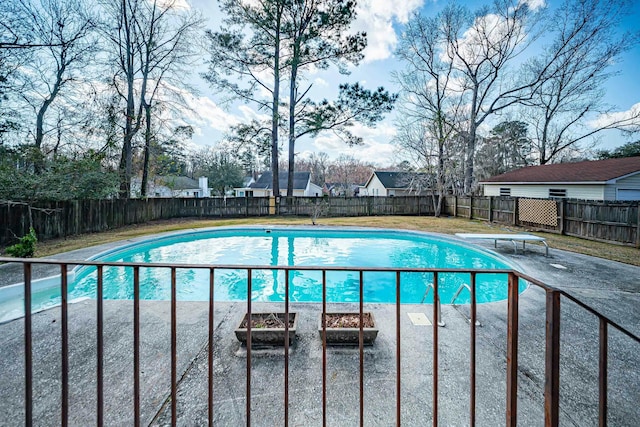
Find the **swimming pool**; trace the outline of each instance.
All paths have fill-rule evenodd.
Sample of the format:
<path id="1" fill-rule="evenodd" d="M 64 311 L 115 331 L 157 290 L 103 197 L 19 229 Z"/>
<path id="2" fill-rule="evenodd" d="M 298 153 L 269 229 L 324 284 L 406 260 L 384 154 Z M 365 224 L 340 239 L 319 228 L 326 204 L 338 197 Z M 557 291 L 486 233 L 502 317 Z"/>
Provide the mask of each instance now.
<path id="1" fill-rule="evenodd" d="M 252 227 L 236 227 L 188 232 L 153 238 L 118 248 L 91 258 L 95 260 L 114 262 L 175 263 L 227 265 L 375 267 L 448 268 L 471 269 L 513 269 L 513 265 L 495 253 L 459 243 L 453 240 L 417 232 L 384 230 L 301 227 L 260 228 Z M 177 269 L 177 300 L 200 301 L 209 299 L 209 269 L 182 269 Z M 354 271 L 327 271 L 327 302 L 357 302 L 359 298 L 359 273 Z M 322 298 L 321 271 L 291 271 L 289 281 L 289 301 L 320 302 Z M 214 300 L 221 301 L 247 300 L 247 271 L 216 269 Z M 252 276 L 252 301 L 284 301 L 284 271 L 254 270 Z M 396 301 L 395 272 L 364 272 L 363 289 L 365 302 L 389 303 Z M 147 300 L 170 300 L 170 269 L 140 267 L 140 298 Z M 133 268 L 104 267 L 104 299 L 133 299 Z M 433 282 L 433 273 L 401 273 L 401 302 L 406 303 L 432 303 L 433 292 L 425 297 L 427 285 Z M 477 299 L 479 303 L 502 300 L 507 298 L 506 274 L 477 274 Z M 69 281 L 69 299 L 96 298 L 96 267 L 80 267 Z M 440 273 L 438 279 L 441 301 L 448 304 L 460 286 L 471 281 L 468 273 Z M 48 285 L 35 286 L 32 295 L 34 310 L 60 303 L 59 278 Z M 464 290 L 455 303 L 469 303 L 469 294 Z M 6 299 L 0 295 L 0 315 L 8 310 Z M 520 286 L 520 292 L 526 288 L 524 281 Z M 19 304 L 14 304 L 13 310 L 19 309 Z"/>

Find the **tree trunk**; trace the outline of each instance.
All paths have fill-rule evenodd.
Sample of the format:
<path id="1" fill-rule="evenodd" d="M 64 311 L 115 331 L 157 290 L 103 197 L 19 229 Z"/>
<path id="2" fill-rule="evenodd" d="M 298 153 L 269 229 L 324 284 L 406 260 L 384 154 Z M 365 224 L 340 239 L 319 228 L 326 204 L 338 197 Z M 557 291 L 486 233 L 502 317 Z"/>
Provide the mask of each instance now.
<path id="1" fill-rule="evenodd" d="M 279 110 L 280 70 L 280 27 L 282 11 L 282 6 L 279 2 L 277 6 L 279 12 L 277 14 L 277 21 L 275 38 L 274 65 L 274 83 L 272 109 L 271 149 L 272 192 L 273 197 L 277 197 L 280 195 L 279 180 L 279 163 L 278 154 L 279 146 L 278 137 L 279 115 Z"/>
<path id="2" fill-rule="evenodd" d="M 145 104 L 144 108 L 145 110 L 145 118 L 146 122 L 145 135 L 145 142 L 143 162 L 143 170 L 141 184 L 141 197 L 146 197 L 147 195 L 148 177 L 149 173 L 150 151 L 152 137 L 151 132 L 151 105 Z"/>
<path id="3" fill-rule="evenodd" d="M 125 35 L 125 42 L 126 46 L 124 54 L 126 63 L 127 97 L 127 102 L 123 143 L 121 159 L 119 166 L 120 184 L 120 198 L 127 199 L 131 197 L 132 148 L 132 140 L 135 132 L 133 123 L 135 114 L 134 95 L 134 61 L 131 43 L 132 43 L 131 24 L 127 12 L 127 5 L 126 0 L 122 1 L 123 24 Z"/>
<path id="4" fill-rule="evenodd" d="M 293 197 L 294 183 L 295 159 L 295 144 L 296 140 L 295 133 L 295 112 L 297 92 L 296 85 L 298 67 L 296 55 L 299 55 L 299 49 L 294 46 L 293 61 L 291 68 L 290 88 L 289 123 L 288 168 L 287 195 L 289 197 Z"/>
<path id="5" fill-rule="evenodd" d="M 66 66 L 64 53 L 62 53 L 60 59 L 61 65 L 56 74 L 56 80 L 52 90 L 48 98 L 46 98 L 37 113 L 36 126 L 36 135 L 35 140 L 36 154 L 37 158 L 34 161 L 34 169 L 36 174 L 40 174 L 44 168 L 44 155 L 42 152 L 42 145 L 44 137 L 44 119 L 47 111 L 59 92 L 60 89 L 63 82 L 63 78 Z"/>
<path id="6" fill-rule="evenodd" d="M 464 182 L 464 191 L 465 195 L 471 194 L 472 188 L 474 168 L 475 145 L 477 125 L 477 109 L 478 87 L 476 82 L 473 89 L 473 93 L 471 107 L 470 128 L 467 136 L 466 153 L 466 160 Z"/>

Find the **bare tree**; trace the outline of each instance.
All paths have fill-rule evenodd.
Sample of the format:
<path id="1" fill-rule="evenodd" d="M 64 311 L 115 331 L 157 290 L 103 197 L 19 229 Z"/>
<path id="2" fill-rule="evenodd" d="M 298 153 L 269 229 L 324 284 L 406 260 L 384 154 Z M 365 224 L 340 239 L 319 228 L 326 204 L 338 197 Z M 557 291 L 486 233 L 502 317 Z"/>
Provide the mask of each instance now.
<path id="1" fill-rule="evenodd" d="M 153 112 L 154 106 L 170 103 L 182 103 L 181 94 L 183 78 L 193 63 L 197 45 L 193 43 L 193 36 L 203 22 L 200 16 L 190 10 L 179 7 L 177 1 L 141 0 L 122 0 L 118 2 L 102 2 L 108 16 L 104 31 L 105 36 L 109 43 L 110 60 L 113 69 L 112 86 L 125 104 L 124 113 L 123 140 L 119 166 L 121 180 L 120 197 L 129 198 L 131 193 L 131 180 L 133 172 L 133 159 L 134 139 L 144 125 L 143 180 L 148 180 L 150 149 L 154 135 L 153 126 L 154 117 Z M 144 193 L 147 186 L 142 185 Z"/>
<path id="2" fill-rule="evenodd" d="M 160 3 L 156 0 L 142 4 L 140 11 L 135 20 L 139 46 L 137 50 L 140 56 L 141 72 L 141 77 L 145 91 L 141 91 L 140 98 L 140 104 L 144 111 L 145 130 L 144 135 L 144 149 L 141 186 L 141 196 L 146 196 L 149 173 L 150 152 L 153 138 L 152 109 L 155 103 L 163 103 L 168 102 L 168 97 L 182 105 L 185 104 L 179 90 L 172 90 L 174 85 L 183 86 L 183 82 L 198 53 L 197 45 L 193 41 L 203 22 L 202 18 L 198 14 L 183 10 L 176 6 L 176 1 L 164 1 Z"/>
<path id="3" fill-rule="evenodd" d="M 103 2 L 108 16 L 104 29 L 105 36 L 110 43 L 109 52 L 114 72 L 111 84 L 125 103 L 123 141 L 120 159 L 118 168 L 120 176 L 120 198 L 129 198 L 131 194 L 132 160 L 133 154 L 132 140 L 142 125 L 142 106 L 139 102 L 136 108 L 137 97 L 135 92 L 136 76 L 140 73 L 141 66 L 138 62 L 140 43 L 135 20 L 144 0 L 122 0 L 116 3 L 107 1 Z M 146 81 L 141 81 L 140 93 L 146 93 Z"/>
<path id="4" fill-rule="evenodd" d="M 441 29 L 447 25 L 446 13 L 432 18 L 427 18 L 417 15 L 408 23 L 404 36 L 396 53 L 401 60 L 406 63 L 406 68 L 394 75 L 401 88 L 402 95 L 399 119 L 397 123 L 400 131 L 395 140 L 400 149 L 415 158 L 418 169 L 431 172 L 435 169 L 435 184 L 434 205 L 436 217 L 440 215 L 443 198 L 446 192 L 445 185 L 446 180 L 445 171 L 449 153 L 447 148 L 456 141 L 461 119 L 462 104 L 464 99 L 460 94 L 455 75 L 454 61 L 442 54 L 441 47 L 446 45 L 448 39 Z"/>
<path id="5" fill-rule="evenodd" d="M 508 73 L 509 68 L 536 37 L 533 27 L 538 17 L 525 1 L 497 0 L 491 8 L 481 8 L 474 16 L 462 7 L 450 5 L 442 12 L 440 28 L 447 40 L 443 53 L 446 61 L 451 61 L 460 89 L 460 95 L 464 98 L 468 116 L 460 133 L 466 136 L 465 159 L 464 192 L 472 192 L 474 172 L 474 160 L 478 128 L 491 116 L 513 105 L 530 96 L 531 89 L 545 72 L 545 68 L 539 69 L 540 73 L 524 81 L 515 79 L 513 75 Z"/>
<path id="6" fill-rule="evenodd" d="M 432 97 L 436 102 L 425 102 L 408 89 L 405 93 L 415 109 L 430 112 L 433 126 L 421 126 L 432 131 L 432 136 L 438 136 L 437 123 L 449 124 L 450 136 L 465 139 L 464 158 L 464 193 L 472 192 L 475 177 L 474 165 L 480 129 L 499 113 L 513 113 L 518 106 L 536 107 L 539 112 L 523 107 L 523 114 L 534 122 L 542 158 L 546 161 L 555 148 L 569 147 L 602 129 L 578 133 L 569 132 L 584 123 L 588 113 L 594 109 L 601 83 L 608 75 L 608 65 L 627 47 L 635 43 L 636 37 L 614 38 L 616 24 L 625 5 L 617 0 L 570 1 L 560 6 L 558 14 L 545 21 L 546 14 L 531 7 L 535 3 L 515 0 L 496 0 L 491 8 L 485 7 L 472 14 L 463 7 L 451 3 L 431 21 L 426 19 L 425 31 L 407 31 L 401 48 L 408 66 L 404 86 L 409 87 L 407 79 L 415 79 L 414 87 L 426 87 L 425 93 L 442 94 L 458 99 L 466 114 L 451 120 L 452 107 L 438 109 L 438 96 Z M 545 53 L 527 63 L 526 56 L 533 52 L 527 48 L 544 32 L 558 36 L 546 48 Z M 634 117 L 611 122 L 601 128 L 626 127 L 638 118 Z M 420 29 L 420 17 L 411 26 Z M 440 84 L 447 79 L 448 85 Z"/>
<path id="7" fill-rule="evenodd" d="M 21 3 L 5 1 L 0 3 L 0 53 L 0 144 L 8 141 L 20 129 L 22 122 L 22 113 L 24 109 L 17 106 L 15 100 L 22 91 L 24 83 L 20 78 L 25 65 L 30 62 L 33 55 L 33 49 L 26 49 L 28 35 L 30 31 L 27 18 Z M 13 48 L 17 45 L 22 48 Z"/>
<path id="8" fill-rule="evenodd" d="M 341 154 L 336 160 L 330 162 L 327 173 L 327 182 L 335 183 L 338 187 L 338 192 L 347 196 L 354 196 L 354 185 L 363 184 L 371 175 L 373 171 L 373 167 L 361 161 L 350 155 Z"/>
<path id="9" fill-rule="evenodd" d="M 43 142 L 48 131 L 55 130 L 57 142 L 53 146 L 58 147 L 61 139 L 63 127 L 60 120 L 47 130 L 47 114 L 60 97 L 68 96 L 67 106 L 72 103 L 72 87 L 83 81 L 83 74 L 88 67 L 87 61 L 91 53 L 95 51 L 95 38 L 92 33 L 95 28 L 95 20 L 89 16 L 86 4 L 81 0 L 48 0 L 34 1 L 22 0 L 15 5 L 18 14 L 27 24 L 30 32 L 26 37 L 31 41 L 26 44 L 32 52 L 31 60 L 23 64 L 25 70 L 22 74 L 25 79 L 22 94 L 23 101 L 33 109 L 35 116 L 33 130 L 29 132 L 33 136 L 34 150 L 34 166 L 36 173 L 41 172 L 44 164 Z M 57 117 L 61 118 L 64 107 L 58 111 Z"/>
<path id="10" fill-rule="evenodd" d="M 576 148 L 579 143 L 606 129 L 619 129 L 640 122 L 640 111 L 621 118 L 609 120 L 604 123 L 588 126 L 585 121 L 590 115 L 610 113 L 611 108 L 603 104 L 603 83 L 613 75 L 612 65 L 618 61 L 621 55 L 638 43 L 638 32 L 618 34 L 617 29 L 621 19 L 629 10 L 631 2 L 614 0 L 566 0 L 558 9 L 549 23 L 549 31 L 554 37 L 553 43 L 547 48 L 544 56 L 531 60 L 528 64 L 528 72 L 533 75 L 545 74 L 545 78 L 536 86 L 532 99 L 522 100 L 521 118 L 530 125 L 534 133 L 533 147 L 539 164 L 551 162 L 564 152 Z"/>

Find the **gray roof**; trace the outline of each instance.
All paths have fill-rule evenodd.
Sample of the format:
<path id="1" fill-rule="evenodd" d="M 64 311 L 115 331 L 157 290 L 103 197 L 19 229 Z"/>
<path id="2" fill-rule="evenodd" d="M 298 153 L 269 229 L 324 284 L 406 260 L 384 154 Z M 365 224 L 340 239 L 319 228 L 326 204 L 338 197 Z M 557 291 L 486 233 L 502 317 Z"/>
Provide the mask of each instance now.
<path id="1" fill-rule="evenodd" d="M 197 180 L 184 176 L 156 176 L 156 182 L 159 184 L 164 185 L 174 190 L 199 189 L 199 183 Z"/>
<path id="2" fill-rule="evenodd" d="M 402 189 L 410 187 L 417 180 L 428 182 L 432 177 L 431 175 L 426 173 L 406 172 L 390 172 L 374 171 L 369 181 L 376 175 L 386 189 Z"/>
<path id="3" fill-rule="evenodd" d="M 272 189 L 273 176 L 271 171 L 265 172 L 260 176 L 256 182 L 250 184 L 249 188 L 262 189 Z M 294 172 L 294 190 L 305 190 L 310 179 L 310 172 Z M 287 188 L 288 172 L 279 172 L 278 179 L 279 177 L 279 186 L 281 190 Z"/>

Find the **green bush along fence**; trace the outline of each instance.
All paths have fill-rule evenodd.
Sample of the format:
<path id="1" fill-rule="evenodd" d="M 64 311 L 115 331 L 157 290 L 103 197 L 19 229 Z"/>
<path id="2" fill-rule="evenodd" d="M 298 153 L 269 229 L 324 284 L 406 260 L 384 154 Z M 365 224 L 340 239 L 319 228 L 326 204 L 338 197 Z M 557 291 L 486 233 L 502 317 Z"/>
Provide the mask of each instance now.
<path id="1" fill-rule="evenodd" d="M 6 245 L 29 232 L 30 218 L 40 240 L 100 231 L 162 219 L 195 217 L 204 218 L 224 218 L 257 217 L 269 215 L 327 217 L 402 215 L 434 215 L 436 195 L 394 197 L 282 197 L 277 202 L 272 198 L 172 198 L 118 200 L 94 200 L 59 202 L 35 202 L 30 204 L 7 202 L 0 202 L 0 245 Z M 633 246 L 640 247 L 640 210 L 637 202 L 621 202 L 535 199 L 479 196 L 469 197 L 447 196 L 443 199 L 442 214 L 452 216 L 527 227 L 531 229 Z"/>

